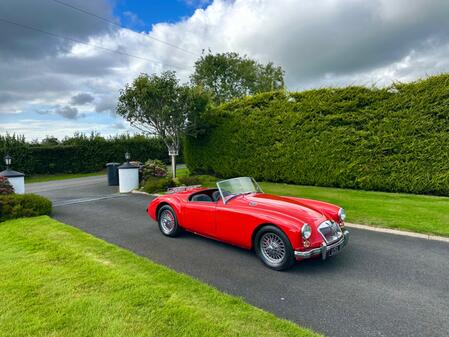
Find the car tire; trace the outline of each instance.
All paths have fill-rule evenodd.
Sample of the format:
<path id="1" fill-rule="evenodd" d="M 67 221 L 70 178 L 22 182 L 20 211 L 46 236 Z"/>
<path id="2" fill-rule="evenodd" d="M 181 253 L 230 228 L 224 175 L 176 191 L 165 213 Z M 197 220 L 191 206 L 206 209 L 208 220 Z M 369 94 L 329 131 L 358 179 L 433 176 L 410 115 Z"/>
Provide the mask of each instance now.
<path id="1" fill-rule="evenodd" d="M 160 231 L 166 236 L 175 237 L 179 235 L 181 231 L 180 227 L 177 220 L 176 214 L 172 208 L 168 205 L 164 205 L 159 209 L 158 214 L 158 223 Z"/>
<path id="2" fill-rule="evenodd" d="M 257 233 L 254 239 L 254 247 L 257 255 L 264 264 L 268 267 L 275 270 L 284 270 L 289 268 L 295 263 L 294 253 L 290 241 L 284 232 L 277 227 L 272 225 L 268 225 L 261 228 Z"/>

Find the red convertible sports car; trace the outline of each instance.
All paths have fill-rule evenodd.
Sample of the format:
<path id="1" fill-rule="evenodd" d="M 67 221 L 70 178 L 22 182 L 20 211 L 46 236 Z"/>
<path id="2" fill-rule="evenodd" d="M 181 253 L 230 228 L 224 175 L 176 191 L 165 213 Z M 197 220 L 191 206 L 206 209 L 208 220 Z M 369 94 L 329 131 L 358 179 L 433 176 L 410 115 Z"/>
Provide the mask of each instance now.
<path id="1" fill-rule="evenodd" d="M 156 197 L 149 205 L 147 211 L 150 217 L 158 222 L 161 231 L 165 236 L 176 237 L 182 229 L 247 249 L 254 249 L 261 261 L 270 268 L 277 270 L 285 269 L 293 265 L 295 261 L 319 256 L 324 259 L 338 254 L 347 243 L 349 238 L 349 233 L 344 227 L 345 211 L 340 207 L 324 202 L 306 199 L 265 194 L 253 178 L 247 177 L 240 177 L 217 182 L 217 188 L 204 188 L 196 186 L 174 188 L 168 194 Z"/>

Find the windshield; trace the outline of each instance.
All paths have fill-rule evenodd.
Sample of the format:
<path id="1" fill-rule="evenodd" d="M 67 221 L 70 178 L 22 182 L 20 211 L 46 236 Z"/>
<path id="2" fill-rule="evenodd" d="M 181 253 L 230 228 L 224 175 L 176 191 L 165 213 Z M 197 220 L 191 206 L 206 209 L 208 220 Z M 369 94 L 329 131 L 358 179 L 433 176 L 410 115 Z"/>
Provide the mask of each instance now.
<path id="1" fill-rule="evenodd" d="M 243 194 L 262 192 L 261 188 L 259 186 L 253 178 L 249 177 L 238 177 L 240 178 L 235 178 L 221 181 L 217 183 L 217 185 L 224 202 L 225 203 L 234 197 Z"/>

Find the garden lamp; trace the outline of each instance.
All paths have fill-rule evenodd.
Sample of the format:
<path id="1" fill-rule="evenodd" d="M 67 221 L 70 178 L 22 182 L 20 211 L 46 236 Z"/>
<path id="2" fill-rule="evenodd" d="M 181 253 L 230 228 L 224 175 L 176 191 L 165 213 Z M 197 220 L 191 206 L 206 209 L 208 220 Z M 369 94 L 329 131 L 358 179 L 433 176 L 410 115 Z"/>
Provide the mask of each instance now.
<path id="1" fill-rule="evenodd" d="M 4 158 L 7 169 L 7 171 L 10 167 L 12 159 L 10 155 L 9 157 L 8 153 Z"/>
<path id="2" fill-rule="evenodd" d="M 127 150 L 127 152 L 125 152 L 125 158 L 128 163 L 130 159 L 130 154 Z"/>

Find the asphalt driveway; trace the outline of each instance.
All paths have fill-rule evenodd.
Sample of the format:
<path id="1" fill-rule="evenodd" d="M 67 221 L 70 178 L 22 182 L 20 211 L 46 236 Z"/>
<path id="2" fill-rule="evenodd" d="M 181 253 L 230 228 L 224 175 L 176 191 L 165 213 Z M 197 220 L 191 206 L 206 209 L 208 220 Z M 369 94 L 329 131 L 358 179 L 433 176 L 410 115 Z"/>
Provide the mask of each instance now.
<path id="1" fill-rule="evenodd" d="M 106 187 L 106 177 L 91 177 L 72 180 L 27 185 L 27 191 L 45 195 L 55 202 L 53 217 L 57 219 L 181 272 L 188 274 L 221 290 L 242 297 L 248 302 L 282 317 L 329 336 L 449 336 L 449 243 L 440 242 L 353 229 L 349 246 L 340 255 L 325 261 L 317 260 L 306 261 L 285 272 L 272 271 L 263 266 L 253 253 L 187 233 L 175 239 L 162 236 L 156 224 L 146 216 L 145 209 L 151 197 L 137 194 L 119 195 L 116 187 Z"/>

